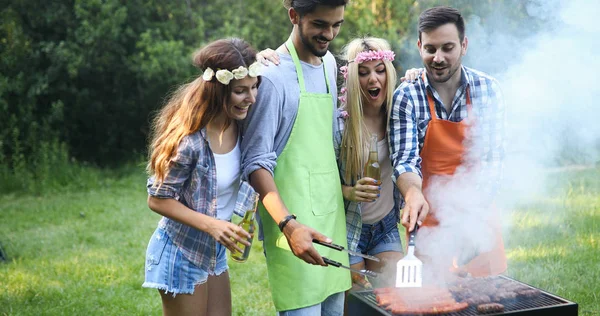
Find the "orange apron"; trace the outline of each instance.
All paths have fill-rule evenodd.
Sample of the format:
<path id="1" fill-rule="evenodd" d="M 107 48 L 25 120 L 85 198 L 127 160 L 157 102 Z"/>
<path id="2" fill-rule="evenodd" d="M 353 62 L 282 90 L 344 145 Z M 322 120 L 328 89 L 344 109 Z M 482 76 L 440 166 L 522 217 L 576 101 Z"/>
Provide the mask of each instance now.
<path id="1" fill-rule="evenodd" d="M 427 98 L 431 116 L 426 133 L 423 147 L 420 154 L 422 159 L 423 193 L 428 201 L 426 191 L 432 176 L 451 176 L 462 163 L 465 150 L 463 143 L 468 125 L 465 120 L 458 122 L 454 122 L 437 118 L 434 99 L 429 91 L 427 91 Z M 500 225 L 498 221 L 491 221 L 490 226 L 496 237 L 495 244 L 491 251 L 479 254 L 459 269 L 467 272 L 476 277 L 499 274 L 505 271 L 507 267 Z M 439 225 L 439 221 L 435 216 L 435 206 L 430 204 L 430 212 L 421 226 L 428 227 L 434 227 Z M 469 87 L 467 87 L 466 94 L 468 116 L 471 116 L 471 100 Z M 455 270 L 451 257 L 448 263 L 449 269 Z M 495 208 L 491 211 L 495 213 Z M 423 72 L 423 81 L 425 75 Z"/>

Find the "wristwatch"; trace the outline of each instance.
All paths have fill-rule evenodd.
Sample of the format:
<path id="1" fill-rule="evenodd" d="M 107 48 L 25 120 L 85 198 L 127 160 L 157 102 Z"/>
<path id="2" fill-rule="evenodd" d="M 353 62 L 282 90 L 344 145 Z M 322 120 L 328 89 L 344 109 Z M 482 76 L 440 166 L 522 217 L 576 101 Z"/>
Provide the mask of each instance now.
<path id="1" fill-rule="evenodd" d="M 281 232 L 284 228 L 290 220 L 295 219 L 297 218 L 295 214 L 291 214 L 284 217 L 278 224 L 278 226 Z"/>

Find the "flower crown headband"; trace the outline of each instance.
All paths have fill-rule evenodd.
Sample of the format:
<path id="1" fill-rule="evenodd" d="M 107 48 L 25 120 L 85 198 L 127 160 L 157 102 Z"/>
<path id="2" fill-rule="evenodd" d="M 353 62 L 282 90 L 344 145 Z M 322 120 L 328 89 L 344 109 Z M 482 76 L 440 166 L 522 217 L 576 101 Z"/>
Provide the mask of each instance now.
<path id="1" fill-rule="evenodd" d="M 248 67 L 241 66 L 231 71 L 224 69 L 217 70 L 216 73 L 209 67 L 207 67 L 202 76 L 203 80 L 207 81 L 211 81 L 214 75 L 218 81 L 227 86 L 233 78 L 238 79 L 237 80 L 245 78 L 247 76 L 256 77 L 262 74 L 262 63 L 256 61 Z"/>
<path id="2" fill-rule="evenodd" d="M 351 60 L 347 63 L 355 62 L 359 64 L 367 61 L 378 60 L 384 60 L 393 61 L 395 57 L 395 53 L 393 51 L 389 50 L 383 50 L 377 51 L 372 50 L 368 51 L 365 51 L 358 53 L 354 60 Z"/>
<path id="3" fill-rule="evenodd" d="M 348 61 L 348 64 L 355 62 L 359 64 L 369 61 L 376 60 L 384 60 L 393 61 L 395 57 L 395 53 L 390 50 L 381 50 L 377 51 L 371 50 L 369 51 L 365 51 L 358 53 L 355 59 Z M 340 93 L 343 94 L 337 98 L 340 100 L 344 105 L 347 101 L 346 94 L 347 88 L 345 86 L 341 88 Z M 343 75 L 344 81 L 347 81 L 348 70 L 348 66 L 347 65 L 340 67 L 340 73 Z"/>

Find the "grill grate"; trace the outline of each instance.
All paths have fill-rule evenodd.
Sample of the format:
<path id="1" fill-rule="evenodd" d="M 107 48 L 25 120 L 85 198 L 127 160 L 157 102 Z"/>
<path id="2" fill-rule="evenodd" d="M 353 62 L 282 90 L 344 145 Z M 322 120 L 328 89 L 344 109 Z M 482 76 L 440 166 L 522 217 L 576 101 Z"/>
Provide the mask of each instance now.
<path id="1" fill-rule="evenodd" d="M 577 304 L 553 295 L 542 291 L 540 296 L 533 298 L 519 298 L 500 301 L 504 306 L 504 313 L 486 314 L 487 316 L 496 315 L 503 315 L 507 314 L 514 315 L 559 315 L 564 316 L 573 315 L 577 316 L 578 308 Z M 356 300 L 352 300 L 353 296 L 370 306 L 370 315 L 387 315 L 392 316 L 392 313 L 379 307 L 376 301 L 376 296 L 371 290 L 352 292 L 348 303 L 356 307 Z M 475 316 L 482 315 L 477 312 L 476 306 L 469 306 L 467 309 L 457 312 L 437 314 L 443 316 Z M 534 288 L 526 284 L 504 276 L 499 276 L 499 278 L 503 278 Z M 365 310 L 361 308 L 361 312 L 355 315 L 366 315 Z M 353 315 L 352 310 L 355 308 L 349 307 L 350 315 Z"/>

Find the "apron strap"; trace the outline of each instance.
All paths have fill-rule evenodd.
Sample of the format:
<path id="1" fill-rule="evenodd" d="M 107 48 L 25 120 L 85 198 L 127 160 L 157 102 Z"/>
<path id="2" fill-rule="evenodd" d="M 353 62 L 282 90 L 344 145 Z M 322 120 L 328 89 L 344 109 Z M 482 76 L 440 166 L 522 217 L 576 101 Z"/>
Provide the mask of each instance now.
<path id="1" fill-rule="evenodd" d="M 430 110 L 431 120 L 435 121 L 439 120 L 438 119 L 435 109 L 435 102 L 433 98 L 431 93 L 425 87 L 427 96 L 428 104 Z M 468 85 L 466 89 L 466 101 L 468 117 L 472 115 L 472 103 L 470 93 L 470 85 Z M 423 71 L 422 76 L 423 81 L 425 81 L 425 71 L 424 73 Z"/>
<path id="2" fill-rule="evenodd" d="M 286 41 L 285 45 L 289 52 L 295 65 L 297 75 L 301 94 L 306 92 L 303 73 L 299 58 L 297 52 L 293 43 L 291 37 Z M 330 93 L 330 84 L 328 79 L 325 61 L 323 58 L 321 58 L 323 65 L 325 80 L 327 89 L 327 93 Z"/>

